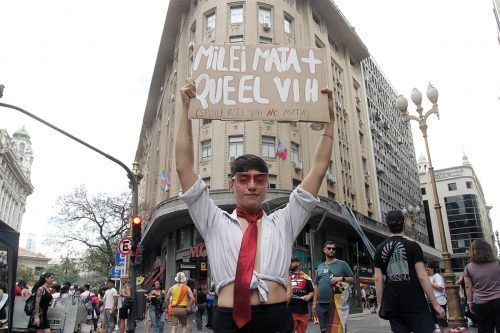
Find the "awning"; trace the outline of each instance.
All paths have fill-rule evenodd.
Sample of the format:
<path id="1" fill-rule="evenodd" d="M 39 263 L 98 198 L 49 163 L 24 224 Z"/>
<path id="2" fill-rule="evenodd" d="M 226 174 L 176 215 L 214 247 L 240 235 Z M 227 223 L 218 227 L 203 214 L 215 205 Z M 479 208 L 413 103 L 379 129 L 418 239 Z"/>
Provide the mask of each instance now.
<path id="1" fill-rule="evenodd" d="M 156 270 L 149 274 L 142 284 L 143 287 L 147 285 L 151 282 L 153 282 L 159 279 L 160 276 L 164 273 L 165 269 L 164 267 L 158 267 Z"/>

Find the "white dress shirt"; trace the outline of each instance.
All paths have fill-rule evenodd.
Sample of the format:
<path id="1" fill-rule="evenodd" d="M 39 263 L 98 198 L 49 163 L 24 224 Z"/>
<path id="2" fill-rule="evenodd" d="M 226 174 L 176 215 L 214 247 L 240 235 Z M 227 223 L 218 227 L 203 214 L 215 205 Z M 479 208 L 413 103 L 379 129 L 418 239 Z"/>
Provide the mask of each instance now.
<path id="1" fill-rule="evenodd" d="M 254 271 L 250 285 L 250 289 L 258 289 L 261 302 L 267 301 L 268 288 L 265 280 L 275 281 L 286 287 L 290 262 L 292 253 L 292 244 L 309 219 L 312 211 L 319 203 L 319 199 L 298 186 L 290 195 L 289 203 L 285 207 L 274 212 L 269 216 L 264 213 L 259 231 L 261 235 L 260 262 L 260 274 Z M 185 192 L 179 196 L 187 204 L 190 215 L 195 225 L 205 241 L 213 278 L 216 286 L 217 294 L 221 288 L 233 282 L 235 278 L 237 262 L 243 235 L 243 231 L 237 217 L 236 210 L 230 214 L 216 206 L 210 197 L 208 187 L 200 178 Z"/>

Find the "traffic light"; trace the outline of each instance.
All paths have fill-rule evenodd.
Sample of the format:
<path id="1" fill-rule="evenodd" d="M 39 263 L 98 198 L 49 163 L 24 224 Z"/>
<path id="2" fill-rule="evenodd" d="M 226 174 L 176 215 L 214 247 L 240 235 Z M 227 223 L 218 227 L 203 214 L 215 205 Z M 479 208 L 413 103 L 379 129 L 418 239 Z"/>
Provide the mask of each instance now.
<path id="1" fill-rule="evenodd" d="M 132 231 L 133 244 L 135 245 L 140 243 L 141 239 L 142 218 L 138 215 L 136 215 L 131 217 Z"/>

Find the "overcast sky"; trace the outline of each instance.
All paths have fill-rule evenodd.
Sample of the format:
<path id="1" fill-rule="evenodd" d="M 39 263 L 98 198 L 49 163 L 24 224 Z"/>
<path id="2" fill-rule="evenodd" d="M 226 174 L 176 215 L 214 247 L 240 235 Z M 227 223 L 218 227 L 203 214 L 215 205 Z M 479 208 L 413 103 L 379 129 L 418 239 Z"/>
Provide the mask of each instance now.
<path id="1" fill-rule="evenodd" d="M 168 4 L 167 0 L 123 1 L 12 0 L 2 4 L 0 14 L 0 82 L 6 85 L 2 101 L 24 108 L 121 160 L 131 167 L 135 153 L 151 78 Z M 424 94 L 429 81 L 438 89 L 441 120 L 430 119 L 429 137 L 434 165 L 436 169 L 461 165 L 463 147 L 481 181 L 488 204 L 493 206 L 492 217 L 495 229 L 500 229 L 500 195 L 497 169 L 500 161 L 497 154 L 500 100 L 500 45 L 497 40 L 497 29 L 490 1 L 337 0 L 337 4 L 366 44 L 370 52 L 397 91 L 409 97 L 412 87 L 418 87 Z M 129 190 L 125 173 L 120 167 L 82 146 L 13 110 L 0 108 L 0 127 L 7 129 L 10 134 L 24 125 L 31 136 L 35 158 L 32 169 L 32 180 L 35 190 L 28 200 L 22 228 L 23 237 L 29 232 L 37 233 L 39 249 L 57 197 L 85 183 L 90 192 L 116 193 Z M 420 132 L 414 131 L 417 156 L 425 152 Z"/>

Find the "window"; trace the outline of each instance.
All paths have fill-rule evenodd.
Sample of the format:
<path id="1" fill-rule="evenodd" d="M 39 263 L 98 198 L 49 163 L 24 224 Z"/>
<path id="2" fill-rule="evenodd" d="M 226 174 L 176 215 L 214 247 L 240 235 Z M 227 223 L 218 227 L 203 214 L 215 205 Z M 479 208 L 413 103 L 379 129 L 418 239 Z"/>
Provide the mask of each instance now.
<path id="1" fill-rule="evenodd" d="M 284 29 L 285 33 L 291 35 L 293 32 L 293 19 L 289 16 L 285 14 L 284 21 Z"/>
<path id="2" fill-rule="evenodd" d="M 215 28 L 216 20 L 215 11 L 209 12 L 211 13 L 206 14 L 206 30 L 209 31 Z"/>
<path id="3" fill-rule="evenodd" d="M 457 186 L 456 183 L 449 183 L 448 186 L 448 190 L 451 191 L 457 190 Z"/>
<path id="4" fill-rule="evenodd" d="M 212 140 L 206 140 L 201 143 L 202 147 L 202 161 L 205 161 L 210 159 L 212 154 L 211 141 Z"/>
<path id="5" fill-rule="evenodd" d="M 466 188 L 468 189 L 472 189 L 473 187 L 472 181 L 466 181 Z"/>
<path id="6" fill-rule="evenodd" d="M 275 189 L 276 187 L 277 180 L 277 176 L 273 175 L 269 175 L 268 177 L 269 179 L 269 188 L 271 188 Z"/>
<path id="7" fill-rule="evenodd" d="M 259 23 L 263 25 L 266 25 L 270 27 L 272 26 L 271 23 L 271 9 L 269 8 L 259 7 Z"/>
<path id="8" fill-rule="evenodd" d="M 320 20 L 317 15 L 313 14 L 312 17 L 313 20 L 317 26 L 320 26 Z"/>
<path id="9" fill-rule="evenodd" d="M 243 43 L 243 37 L 242 35 L 238 35 L 236 36 L 230 36 L 230 43 L 241 44 Z"/>
<path id="10" fill-rule="evenodd" d="M 202 125 L 206 125 L 212 122 L 212 119 L 203 119 L 202 121 Z"/>
<path id="11" fill-rule="evenodd" d="M 232 136 L 234 137 L 229 137 L 229 157 L 237 157 L 244 154 L 243 150 L 243 136 Z"/>
<path id="12" fill-rule="evenodd" d="M 244 17 L 244 13 L 243 6 L 234 6 L 236 7 L 231 7 L 230 11 L 231 19 L 230 17 L 231 24 L 238 24 L 243 23 Z"/>
<path id="13" fill-rule="evenodd" d="M 265 157 L 275 158 L 275 138 L 273 137 L 267 136 L 263 136 L 262 139 L 262 156 Z"/>
<path id="14" fill-rule="evenodd" d="M 261 36 L 259 40 L 260 43 L 263 44 L 272 44 L 272 38 L 266 37 Z"/>
<path id="15" fill-rule="evenodd" d="M 292 181 L 292 185 L 294 189 L 300 185 L 301 181 L 295 178 L 293 178 Z"/>
<path id="16" fill-rule="evenodd" d="M 299 163 L 299 145 L 295 143 L 292 142 L 291 145 L 291 161 L 297 163 Z"/>
<path id="17" fill-rule="evenodd" d="M 422 195 L 426 195 L 426 188 L 424 187 L 425 188 L 421 188 L 421 193 Z"/>

